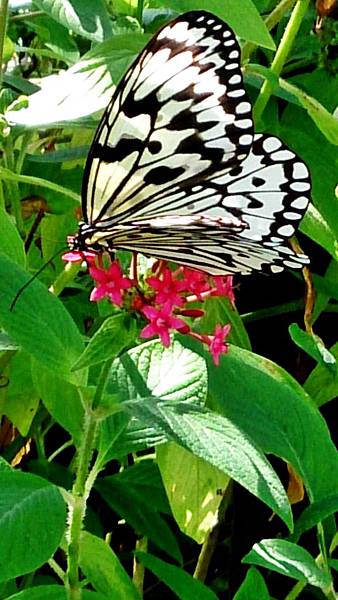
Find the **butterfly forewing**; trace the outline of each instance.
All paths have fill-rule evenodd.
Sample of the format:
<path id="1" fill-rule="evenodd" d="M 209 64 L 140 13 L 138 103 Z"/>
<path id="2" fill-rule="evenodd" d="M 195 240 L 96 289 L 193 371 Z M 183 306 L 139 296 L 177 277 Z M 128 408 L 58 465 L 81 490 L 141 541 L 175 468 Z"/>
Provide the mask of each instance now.
<path id="1" fill-rule="evenodd" d="M 83 184 L 83 215 L 87 224 L 110 228 L 116 223 L 129 222 L 131 218 L 156 214 L 158 207 L 167 215 L 174 214 L 186 203 L 186 189 L 190 189 L 211 174 L 224 172 L 240 163 L 249 153 L 253 138 L 251 107 L 244 89 L 240 66 L 240 50 L 233 32 L 224 22 L 204 11 L 193 11 L 182 16 L 168 24 L 152 38 L 119 85 L 100 123 L 88 157 Z M 174 193 L 171 202 L 165 207 L 160 199 L 167 196 L 171 189 Z"/>
<path id="2" fill-rule="evenodd" d="M 308 263 L 308 257 L 294 254 L 286 241 L 295 231 L 307 207 L 310 197 L 310 177 L 305 164 L 276 137 L 260 134 L 253 136 L 250 104 L 243 87 L 239 48 L 231 28 L 206 11 L 195 11 L 183 15 L 162 28 L 147 45 L 119 85 L 100 123 L 86 164 L 83 188 L 83 208 L 84 220 L 76 240 L 77 247 L 81 249 L 88 247 L 137 251 L 154 258 L 168 260 L 214 274 L 249 273 L 254 270 L 278 272 L 285 267 L 299 268 Z"/>

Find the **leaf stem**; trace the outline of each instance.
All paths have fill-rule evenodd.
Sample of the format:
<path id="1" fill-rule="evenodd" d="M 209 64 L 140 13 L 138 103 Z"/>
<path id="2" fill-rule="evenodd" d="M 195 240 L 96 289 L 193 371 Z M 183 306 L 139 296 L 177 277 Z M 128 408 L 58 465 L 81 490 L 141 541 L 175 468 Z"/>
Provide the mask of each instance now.
<path id="1" fill-rule="evenodd" d="M 290 51 L 307 10 L 310 0 L 297 0 L 275 55 L 270 68 L 272 74 L 278 77 L 282 70 L 284 64 Z M 259 121 L 272 93 L 272 85 L 266 80 L 263 84 L 254 106 L 253 112 L 256 123 Z"/>

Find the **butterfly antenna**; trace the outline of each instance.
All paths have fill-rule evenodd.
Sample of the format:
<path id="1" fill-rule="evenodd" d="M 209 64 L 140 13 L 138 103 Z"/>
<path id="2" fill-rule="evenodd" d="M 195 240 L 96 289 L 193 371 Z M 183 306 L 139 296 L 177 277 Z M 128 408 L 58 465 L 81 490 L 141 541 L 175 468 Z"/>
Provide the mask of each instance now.
<path id="1" fill-rule="evenodd" d="M 24 285 L 20 288 L 19 289 L 15 296 L 10 305 L 10 312 L 12 312 L 17 302 L 21 295 L 28 286 L 40 275 L 49 264 L 51 264 L 54 259 L 60 254 L 65 251 L 68 247 L 64 247 L 60 250 L 59 250 L 38 269 L 31 278 L 28 279 Z"/>

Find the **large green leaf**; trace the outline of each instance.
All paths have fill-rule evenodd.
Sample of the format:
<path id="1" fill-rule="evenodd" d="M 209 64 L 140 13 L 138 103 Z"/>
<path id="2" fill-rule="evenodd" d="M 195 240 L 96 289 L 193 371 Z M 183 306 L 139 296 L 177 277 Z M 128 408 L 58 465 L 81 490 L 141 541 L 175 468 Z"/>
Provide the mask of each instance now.
<path id="1" fill-rule="evenodd" d="M 228 418 L 230 422 L 248 435 L 264 453 L 272 453 L 291 463 L 303 479 L 311 501 L 319 500 L 327 495 L 335 493 L 338 476 L 338 457 L 325 422 L 309 397 L 298 383 L 284 370 L 263 357 L 236 347 L 231 347 L 230 352 L 221 359 L 220 366 L 216 369 L 208 356 L 209 372 L 210 406 Z"/>
<path id="2" fill-rule="evenodd" d="M 269 49 L 274 50 L 275 46 L 274 42 L 264 22 L 252 0 L 230 0 L 220 3 L 219 0 L 208 0 L 207 6 L 204 0 L 170 0 L 170 8 L 176 10 L 180 13 L 192 10 L 207 10 L 213 13 L 226 22 L 232 27 L 237 35 L 242 38 Z M 153 0 L 150 6 L 168 6 L 167 0 Z"/>
<path id="3" fill-rule="evenodd" d="M 82 533 L 80 545 L 80 567 L 86 577 L 96 590 L 102 594 L 106 600 L 140 600 L 140 596 L 133 583 L 122 566 L 119 560 L 111 548 L 101 539 L 85 531 Z"/>
<path id="4" fill-rule="evenodd" d="M 0 252 L 6 255 L 18 264 L 25 267 L 26 259 L 23 242 L 13 221 L 5 210 L 0 205 Z"/>
<path id="5" fill-rule="evenodd" d="M 109 15 L 102 0 L 96 0 L 95 5 L 95 11 L 92 10 L 92 5 L 91 0 L 34 0 L 35 4 L 59 23 L 69 30 L 71 30 L 84 37 L 94 41 L 99 42 L 112 34 L 112 27 Z"/>
<path id="6" fill-rule="evenodd" d="M 132 418 L 131 422 L 126 431 L 117 440 L 117 444 L 110 449 L 111 457 L 167 441 L 174 441 L 235 479 L 254 494 L 258 495 L 265 502 L 291 527 L 291 513 L 282 485 L 263 454 L 244 431 L 229 420 L 209 411 L 203 409 L 206 392 L 206 377 L 205 364 L 202 358 L 181 345 L 178 341 L 174 341 L 171 347 L 166 349 L 158 342 L 149 342 L 127 352 L 114 361 L 110 379 L 107 384 L 107 392 L 119 396 L 123 406 Z M 102 427 L 110 425 L 108 418 Z"/>
<path id="7" fill-rule="evenodd" d="M 8 386 L 0 390 L 0 413 L 6 415 L 23 436 L 27 435 L 39 404 L 39 396 L 32 380 L 31 371 L 31 357 L 26 351 L 21 351 L 12 357 L 10 364 L 9 382 Z"/>
<path id="8" fill-rule="evenodd" d="M 6 114 L 6 119 L 16 124 L 31 127 L 56 124 L 69 121 L 80 126 L 82 122 L 77 120 L 92 114 L 106 107 L 112 95 L 114 88 L 128 67 L 150 37 L 144 33 L 132 32 L 132 34 L 119 34 L 96 46 L 81 58 L 81 60 L 66 71 L 62 71 L 55 75 L 44 77 L 41 81 L 40 90 L 29 96 L 28 101 L 28 107 L 15 111 L 10 109 Z M 91 120 L 86 122 L 87 126 L 94 126 Z"/>
<path id="9" fill-rule="evenodd" d="M 243 562 L 254 564 L 267 568 L 282 574 L 324 589 L 329 587 L 331 582 L 328 573 L 319 568 L 314 559 L 305 549 L 290 542 L 279 539 L 266 539 L 254 545 L 251 551 L 244 557 Z"/>
<path id="10" fill-rule="evenodd" d="M 150 554 L 141 552 L 136 552 L 136 557 L 145 567 L 151 571 L 173 591 L 180 600 L 217 600 L 217 597 L 214 592 L 206 587 L 202 582 L 195 579 L 191 575 L 180 568 L 167 563 L 160 559 Z"/>
<path id="11" fill-rule="evenodd" d="M 114 361 L 106 388 L 107 394 L 119 397 L 120 401 L 152 396 L 175 401 L 183 401 L 204 404 L 207 391 L 207 376 L 205 362 L 200 356 L 184 347 L 176 341 L 166 350 L 159 341 L 151 341 L 130 350 Z M 102 448 L 106 454 L 105 460 L 130 452 L 143 447 L 149 447 L 163 440 L 163 435 L 153 427 L 151 423 L 144 423 L 133 418 L 125 433 L 120 436 L 115 443 L 109 445 L 109 439 L 116 428 L 116 422 L 117 416 L 113 416 L 102 422 L 101 429 Z"/>
<path id="12" fill-rule="evenodd" d="M 178 341 L 174 341 L 169 348 L 165 348 L 159 341 L 151 341 L 130 350 L 114 361 L 107 385 L 107 392 L 118 393 L 121 401 L 152 396 L 172 401 L 185 401 L 203 404 L 205 400 L 207 391 L 207 376 L 205 363 L 203 359 L 195 353 L 181 345 Z"/>
<path id="13" fill-rule="evenodd" d="M 202 407 L 183 402 L 157 401 L 152 398 L 139 401 L 125 403 L 126 408 L 145 425 L 151 426 L 162 435 L 162 441 L 174 441 L 200 458 L 205 460 L 234 479 L 263 501 L 277 514 L 282 518 L 291 530 L 292 527 L 292 515 L 285 491 L 277 476 L 268 461 L 249 436 L 229 419 L 207 410 Z M 218 495 L 218 490 L 214 489 L 214 496 Z"/>
<path id="14" fill-rule="evenodd" d="M 30 278 L 29 274 L 5 256 L 0 254 L 0 321 L 2 326 L 12 339 L 19 344 L 42 364 L 64 377 L 74 381 L 79 380 L 79 375 L 71 372 L 71 368 L 83 349 L 83 343 L 81 334 L 60 300 L 48 292 L 47 288 L 36 279 L 23 291 L 11 311 L 11 304 L 17 293 Z"/>
<path id="15" fill-rule="evenodd" d="M 158 446 L 156 452 L 157 460 L 172 511 L 176 521 L 183 532 L 194 539 L 197 543 L 202 544 L 217 522 L 219 508 L 230 480 L 229 476 L 203 459 L 196 456 L 176 444 L 170 443 Z"/>
<path id="16" fill-rule="evenodd" d="M 0 529 L 7 534 L 0 536 L 0 581 L 5 581 L 35 570 L 52 557 L 59 544 L 66 525 L 66 507 L 63 499 L 57 488 L 42 478 L 26 473 L 14 471 L 2 471 L 0 475 Z"/>

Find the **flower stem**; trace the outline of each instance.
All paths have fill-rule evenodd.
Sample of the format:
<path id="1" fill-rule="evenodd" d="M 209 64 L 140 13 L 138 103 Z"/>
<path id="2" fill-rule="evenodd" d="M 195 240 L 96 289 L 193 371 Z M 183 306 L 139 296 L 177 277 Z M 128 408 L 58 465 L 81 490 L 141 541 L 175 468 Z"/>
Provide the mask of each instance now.
<path id="1" fill-rule="evenodd" d="M 57 277 L 52 285 L 50 286 L 49 291 L 55 295 L 58 296 L 68 284 L 70 281 L 71 283 L 82 266 L 78 263 L 67 263 L 64 269 Z"/>
<path id="2" fill-rule="evenodd" d="M 309 5 L 309 0 L 297 0 L 296 4 L 293 10 L 270 68 L 272 74 L 278 77 L 282 70 L 284 64 L 290 51 Z M 254 106 L 253 112 L 256 123 L 259 121 L 272 93 L 272 87 L 269 81 L 267 79 L 263 84 Z"/>

